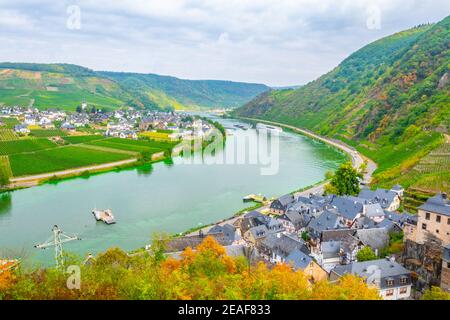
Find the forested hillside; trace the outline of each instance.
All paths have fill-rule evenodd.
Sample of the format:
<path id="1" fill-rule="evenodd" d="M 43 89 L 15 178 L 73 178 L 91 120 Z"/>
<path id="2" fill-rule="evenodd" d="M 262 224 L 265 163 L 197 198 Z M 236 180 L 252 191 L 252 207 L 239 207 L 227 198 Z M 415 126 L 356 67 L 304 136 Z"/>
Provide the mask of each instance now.
<path id="1" fill-rule="evenodd" d="M 84 100 L 89 104 L 98 108 L 109 109 L 128 106 L 139 108 L 162 109 L 199 109 L 233 107 L 237 107 L 249 101 L 259 94 L 269 89 L 266 85 L 212 80 L 185 80 L 172 77 L 150 74 L 99 72 L 75 65 L 63 64 L 0 63 L 0 105 L 10 105 L 33 106 L 40 108 L 57 108 L 73 110 Z"/>
<path id="2" fill-rule="evenodd" d="M 340 139 L 352 145 L 378 163 L 379 167 L 375 173 L 374 184 L 390 186 L 398 181 L 406 186 L 437 191 L 450 189 L 450 157 L 448 153 L 441 159 L 436 160 L 432 158 L 428 163 L 428 170 L 416 170 L 422 158 L 438 147 L 448 151 L 445 141 L 450 123 L 450 87 L 449 78 L 450 56 L 449 45 L 450 16 L 436 24 L 419 26 L 376 41 L 364 47 L 351 55 L 332 71 L 296 90 L 274 90 L 262 94 L 234 112 L 239 116 L 267 119 L 310 129 L 321 134 Z"/>

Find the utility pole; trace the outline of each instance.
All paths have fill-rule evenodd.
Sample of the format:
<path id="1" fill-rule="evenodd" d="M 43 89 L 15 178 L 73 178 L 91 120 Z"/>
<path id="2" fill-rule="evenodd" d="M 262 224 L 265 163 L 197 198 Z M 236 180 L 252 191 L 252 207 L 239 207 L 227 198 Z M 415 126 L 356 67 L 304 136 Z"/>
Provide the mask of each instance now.
<path id="1" fill-rule="evenodd" d="M 55 248 L 55 259 L 57 269 L 62 269 L 64 265 L 64 259 L 63 254 L 62 243 L 69 242 L 75 240 L 82 240 L 77 236 L 70 236 L 66 234 L 56 225 L 52 229 L 53 235 L 42 244 L 35 245 L 35 248 L 41 249 L 45 249 L 54 246 Z"/>

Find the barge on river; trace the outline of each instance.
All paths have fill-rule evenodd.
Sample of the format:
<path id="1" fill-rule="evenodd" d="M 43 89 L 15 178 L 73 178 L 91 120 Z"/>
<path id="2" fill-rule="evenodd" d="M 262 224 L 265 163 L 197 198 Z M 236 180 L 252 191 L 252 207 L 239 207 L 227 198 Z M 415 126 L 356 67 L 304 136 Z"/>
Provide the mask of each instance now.
<path id="1" fill-rule="evenodd" d="M 101 210 L 95 209 L 91 211 L 97 221 L 102 221 L 107 224 L 112 224 L 116 223 L 116 222 L 111 209 Z"/>

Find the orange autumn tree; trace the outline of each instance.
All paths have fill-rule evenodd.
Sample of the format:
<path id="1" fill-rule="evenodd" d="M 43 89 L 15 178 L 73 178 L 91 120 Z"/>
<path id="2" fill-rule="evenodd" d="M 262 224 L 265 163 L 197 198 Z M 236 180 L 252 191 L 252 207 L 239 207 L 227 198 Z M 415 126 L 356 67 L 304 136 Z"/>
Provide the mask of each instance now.
<path id="1" fill-rule="evenodd" d="M 246 299 L 250 300 L 265 299 L 379 299 L 377 290 L 368 288 L 362 279 L 349 275 L 332 284 L 327 281 L 311 283 L 303 272 L 293 270 L 290 265 L 282 264 L 274 266 L 261 262 L 252 265 L 243 257 L 236 258 L 228 256 L 225 249 L 212 237 L 208 237 L 194 249 L 188 247 L 181 254 L 163 255 L 162 245 L 153 251 L 130 255 L 117 248 L 112 248 L 96 257 L 92 263 L 80 266 L 82 277 L 81 288 L 77 290 L 70 290 L 66 288 L 67 275 L 55 269 L 41 269 L 25 272 L 18 272 L 15 281 L 3 281 L 9 286 L 4 286 L 0 296 L 5 299 L 160 299 Z"/>

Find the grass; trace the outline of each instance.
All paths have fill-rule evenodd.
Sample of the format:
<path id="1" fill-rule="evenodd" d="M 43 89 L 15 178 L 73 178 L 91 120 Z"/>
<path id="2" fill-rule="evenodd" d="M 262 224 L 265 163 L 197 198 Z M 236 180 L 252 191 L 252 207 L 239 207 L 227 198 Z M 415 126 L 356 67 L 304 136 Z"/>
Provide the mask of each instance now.
<path id="1" fill-rule="evenodd" d="M 48 137 L 61 136 L 65 136 L 68 134 L 64 131 L 59 129 L 39 129 L 35 130 L 31 130 L 30 135 L 36 137 Z"/>
<path id="2" fill-rule="evenodd" d="M 111 138 L 98 141 L 92 141 L 87 144 L 92 145 L 103 147 L 128 151 L 138 152 L 142 154 L 144 153 L 149 154 L 157 153 L 157 152 L 170 150 L 174 144 L 155 141 L 145 140 L 135 140 L 115 138 Z"/>
<path id="3" fill-rule="evenodd" d="M 100 135 L 85 135 L 81 136 L 68 136 L 64 137 L 64 140 L 69 143 L 72 144 L 76 144 L 85 143 L 93 141 L 105 139 L 105 137 Z"/>
<path id="4" fill-rule="evenodd" d="M 57 147 L 57 145 L 47 139 L 21 139 L 23 140 L 7 141 L 0 141 L 0 155 L 9 155 L 21 153 L 30 152 Z"/>
<path id="5" fill-rule="evenodd" d="M 87 149 L 80 147 L 70 146 L 47 150 L 37 151 L 33 153 L 11 155 L 9 159 L 12 171 L 15 177 L 53 172 L 93 165 L 97 165 L 106 163 L 119 161 L 128 159 L 132 157 L 131 155 L 116 153 L 111 153 L 97 150 Z"/>

